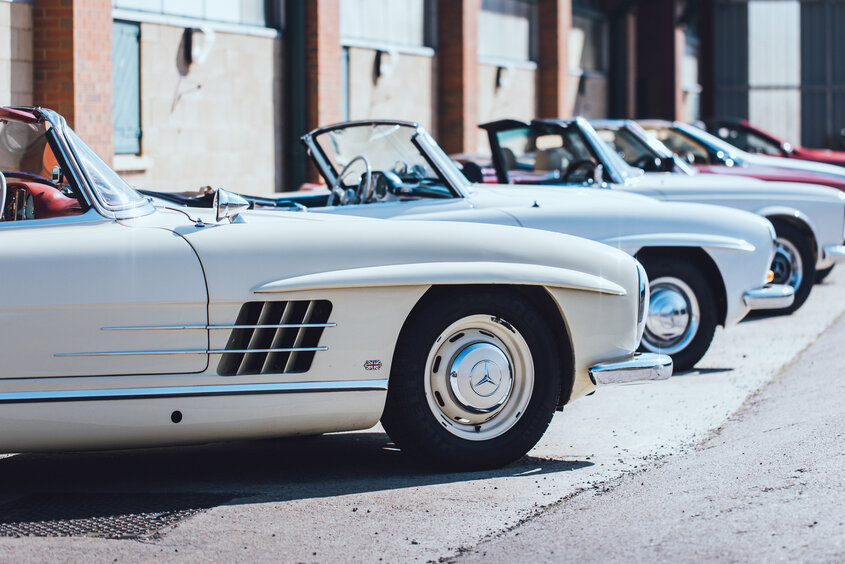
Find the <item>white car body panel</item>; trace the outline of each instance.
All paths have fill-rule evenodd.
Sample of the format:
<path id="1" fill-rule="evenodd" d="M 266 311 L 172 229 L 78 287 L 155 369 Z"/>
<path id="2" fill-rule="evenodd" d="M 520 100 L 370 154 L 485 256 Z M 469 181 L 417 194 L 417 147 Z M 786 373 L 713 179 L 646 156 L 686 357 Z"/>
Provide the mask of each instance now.
<path id="1" fill-rule="evenodd" d="M 841 245 L 845 236 L 845 193 L 833 188 L 800 183 L 772 182 L 722 175 L 700 175 L 690 176 L 668 173 L 647 173 L 641 177 L 631 180 L 625 185 L 617 188 L 635 193 L 659 194 L 659 198 L 663 200 L 705 203 L 726 206 L 755 213 L 764 217 L 773 218 L 779 216 L 797 218 L 809 228 L 813 235 L 817 250 L 829 245 Z M 818 252 L 816 267 L 820 269 L 832 265 L 834 261 Z"/>
<path id="2" fill-rule="evenodd" d="M 571 234 L 615 246 L 633 256 L 645 247 L 678 247 L 703 248 L 713 260 L 722 276 L 727 299 L 726 326 L 734 325 L 750 311 L 743 298 L 746 291 L 763 285 L 773 254 L 772 236 L 769 221 L 735 210 L 677 203 L 660 203 L 650 198 L 623 191 L 533 186 L 473 185 L 466 198 L 447 200 L 417 200 L 374 205 L 364 204 L 310 209 L 314 212 L 349 215 L 451 221 L 499 221 L 554 232 Z"/>
<path id="3" fill-rule="evenodd" d="M 106 351 L 145 348 L 153 338 L 156 350 L 192 346 L 207 339 L 209 350 L 225 348 L 229 332 L 191 329 L 166 331 L 120 330 L 101 331 L 102 326 L 125 327 L 152 325 L 232 325 L 243 302 L 255 300 L 331 300 L 334 326 L 326 329 L 319 343 L 329 349 L 318 353 L 307 373 L 222 376 L 215 371 L 222 354 L 199 355 L 203 366 L 191 374 L 71 375 L 53 379 L 15 362 L 0 381 L 0 450 L 8 451 L 134 447 L 253 437 L 273 437 L 369 428 L 377 422 L 383 410 L 395 341 L 411 309 L 433 282 L 423 265 L 451 260 L 466 279 L 487 284 L 503 281 L 485 279 L 492 263 L 508 264 L 507 283 L 544 284 L 535 276 L 561 275 L 548 290 L 564 319 L 575 358 L 575 381 L 569 401 L 595 390 L 586 370 L 595 364 L 627 357 L 636 349 L 642 328 L 636 326 L 638 274 L 630 258 L 609 247 L 576 238 L 530 230 L 445 223 L 398 223 L 293 213 L 264 222 L 260 213 L 244 214 L 246 222 L 197 227 L 181 213 L 160 210 L 153 214 L 120 222 L 96 221 L 89 245 L 108 240 L 99 269 L 113 268 L 114 257 L 126 254 L 127 236 L 137 257 L 148 251 L 139 240 L 151 234 L 150 253 L 163 238 L 180 251 L 196 249 L 208 282 L 208 316 L 206 322 L 204 286 L 195 256 L 162 263 L 168 269 L 142 269 L 134 273 L 134 286 L 153 295 L 163 281 L 173 282 L 173 272 L 190 274 L 176 281 L 186 294 L 176 302 L 192 304 L 197 315 L 164 317 L 158 308 L 133 307 L 128 315 L 112 312 L 86 319 L 85 345 Z M 254 291 L 269 282 L 314 275 L 334 267 L 390 268 L 396 264 L 405 274 L 388 285 L 378 278 L 346 288 L 281 289 L 268 296 Z M 21 336 L 2 345 L 7 358 L 19 358 L 11 347 L 39 335 L 48 336 L 35 351 L 42 356 L 67 349 L 69 321 L 56 328 L 66 333 L 45 334 L 41 325 L 18 325 Z M 24 223 L 0 225 L 0 236 L 15 242 L 31 230 Z M 89 374 L 104 362 L 98 357 L 79 357 L 78 372 Z M 60 292 L 51 307 L 61 308 L 83 300 Z M 478 230 L 485 234 L 487 260 L 479 262 Z M 42 265 L 43 271 L 24 261 L 20 265 L 49 279 L 51 265 Z M 365 369 L 368 359 L 382 362 L 378 372 Z M 177 410 L 185 417 L 178 425 L 169 418 Z M 91 280 L 81 270 L 75 285 Z M 523 262 L 539 261 L 519 275 Z M 57 229 L 90 229 L 66 224 Z M 72 232 L 67 241 L 83 244 Z M 251 393 L 276 389 L 285 393 Z M 97 271 L 110 281 L 115 275 Z M 94 396 L 92 401 L 70 399 Z M 327 241 L 349 241 L 330 246 Z M 188 210 L 200 215 L 209 210 Z M 597 286 L 573 289 L 565 286 Z"/>

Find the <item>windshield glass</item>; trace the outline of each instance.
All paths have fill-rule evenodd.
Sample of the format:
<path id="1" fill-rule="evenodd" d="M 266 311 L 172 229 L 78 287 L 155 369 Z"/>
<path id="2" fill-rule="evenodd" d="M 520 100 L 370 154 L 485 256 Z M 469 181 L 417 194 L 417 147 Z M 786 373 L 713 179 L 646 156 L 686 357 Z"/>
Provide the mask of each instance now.
<path id="1" fill-rule="evenodd" d="M 599 135 L 618 156 L 626 161 L 629 165 L 648 171 L 654 168 L 655 159 L 670 159 L 681 172 L 691 175 L 697 172 L 654 137 L 650 135 L 635 124 L 618 128 L 610 126 L 597 129 Z"/>
<path id="2" fill-rule="evenodd" d="M 721 124 L 712 131 L 719 137 L 719 138 L 744 151 L 755 153 L 760 153 L 775 156 L 782 156 L 783 152 L 781 144 L 741 125 L 725 124 Z"/>
<path id="3" fill-rule="evenodd" d="M 352 125 L 323 132 L 314 137 L 314 141 L 328 162 L 333 176 L 338 176 L 346 166 L 350 166 L 341 180 L 341 185 L 345 188 L 353 188 L 360 183 L 366 168 L 364 162 L 356 157 L 364 156 L 369 164 L 372 172 L 389 173 L 396 175 L 405 189 L 422 188 L 413 192 L 419 195 L 429 194 L 452 195 L 451 191 L 439 174 L 415 143 L 419 133 L 416 127 L 403 124 L 367 123 L 358 125 Z"/>
<path id="4" fill-rule="evenodd" d="M 497 131 L 495 136 L 503 164 L 512 183 L 532 184 L 539 183 L 562 184 L 583 184 L 592 179 L 593 170 L 600 161 L 576 128 L 566 128 L 554 126 L 537 125 L 532 127 L 519 127 Z"/>
<path id="5" fill-rule="evenodd" d="M 124 209 L 146 203 L 146 199 L 127 184 L 107 165 L 97 155 L 75 132 L 68 128 L 67 135 L 77 154 L 81 165 L 85 170 L 99 199 L 111 208 Z"/>
<path id="6" fill-rule="evenodd" d="M 21 172 L 41 177 L 47 179 L 51 178 L 52 168 L 56 163 L 47 141 L 47 123 L 26 123 L 14 121 L 0 121 L 0 170 Z"/>
<path id="7" fill-rule="evenodd" d="M 741 162 L 738 148 L 699 128 L 686 124 L 678 124 L 675 127 L 688 136 L 693 138 L 709 146 L 716 153 L 722 153 L 719 158 L 730 159 L 737 163 Z"/>

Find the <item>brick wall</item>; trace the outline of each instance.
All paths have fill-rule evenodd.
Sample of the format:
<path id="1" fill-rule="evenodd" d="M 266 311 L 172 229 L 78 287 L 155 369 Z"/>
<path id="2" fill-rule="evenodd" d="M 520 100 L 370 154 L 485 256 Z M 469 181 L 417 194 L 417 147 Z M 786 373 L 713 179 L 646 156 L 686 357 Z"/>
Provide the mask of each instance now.
<path id="1" fill-rule="evenodd" d="M 306 25 L 306 41 L 307 122 L 309 130 L 321 126 L 341 121 L 342 103 L 340 27 L 340 13 L 339 0 L 309 0 L 306 5 L 305 19 Z"/>
<path id="2" fill-rule="evenodd" d="M 167 191 L 196 190 L 207 185 L 253 194 L 267 195 L 284 188 L 281 181 L 283 167 L 279 161 L 283 152 L 280 121 L 284 113 L 280 107 L 282 42 L 280 38 L 264 37 L 218 32 L 206 60 L 192 65 L 181 72 L 176 62 L 185 30 L 180 27 L 142 22 L 140 35 L 141 89 L 141 126 L 143 133 L 140 155 L 117 155 L 113 161 L 116 169 L 131 186 Z"/>
<path id="3" fill-rule="evenodd" d="M 481 8 L 481 0 L 438 0 L 437 5 L 437 32 L 438 36 L 437 75 L 437 105 L 439 142 L 447 153 L 475 152 L 477 148 L 478 99 L 478 14 Z"/>
<path id="4" fill-rule="evenodd" d="M 35 0 L 33 7 L 33 56 L 34 62 L 33 85 L 33 104 L 51 108 L 62 114 L 80 135 L 103 158 L 110 162 L 113 152 L 112 108 L 111 38 L 112 22 L 110 0 Z"/>
<path id="5" fill-rule="evenodd" d="M 568 36 L 571 25 L 571 0 L 540 0 L 537 7 L 538 33 L 537 107 L 538 117 L 567 117 L 573 114 L 573 104 L 570 94 L 570 81 L 568 53 L 567 48 Z"/>

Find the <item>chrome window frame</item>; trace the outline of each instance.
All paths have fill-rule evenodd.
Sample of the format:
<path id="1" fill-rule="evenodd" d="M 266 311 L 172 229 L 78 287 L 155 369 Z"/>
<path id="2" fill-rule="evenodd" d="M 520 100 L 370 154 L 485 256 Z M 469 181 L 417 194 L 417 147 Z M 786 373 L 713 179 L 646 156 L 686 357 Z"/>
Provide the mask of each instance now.
<path id="1" fill-rule="evenodd" d="M 314 161 L 324 178 L 331 184 L 336 180 L 338 172 L 334 168 L 320 145 L 315 139 L 323 134 L 352 127 L 371 126 L 389 126 L 393 125 L 412 128 L 416 131 L 411 138 L 412 143 L 441 179 L 454 198 L 467 198 L 467 189 L 470 185 L 463 175 L 445 154 L 437 143 L 419 123 L 401 120 L 374 119 L 372 120 L 356 120 L 338 123 L 316 129 L 302 136 L 301 141 L 306 147 L 307 153 Z"/>
<path id="2" fill-rule="evenodd" d="M 70 173 L 89 204 L 102 216 L 113 220 L 133 218 L 151 214 L 156 210 L 149 201 L 142 196 L 137 203 L 126 206 L 111 206 L 102 200 L 91 179 L 81 162 L 77 152 L 66 133 L 67 124 L 64 118 L 54 111 L 42 108 L 37 108 L 36 113 L 50 124 L 54 139 L 61 155 L 55 155 L 68 165 L 68 170 L 62 172 Z"/>

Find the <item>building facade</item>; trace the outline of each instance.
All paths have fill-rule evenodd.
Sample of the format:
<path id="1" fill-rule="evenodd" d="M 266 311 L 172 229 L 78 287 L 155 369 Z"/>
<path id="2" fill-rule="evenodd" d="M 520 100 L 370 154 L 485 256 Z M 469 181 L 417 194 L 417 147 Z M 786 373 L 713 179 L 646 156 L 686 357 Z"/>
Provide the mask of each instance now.
<path id="1" fill-rule="evenodd" d="M 133 186 L 165 190 L 193 190 L 208 184 L 261 195 L 295 188 L 314 177 L 297 138 L 311 128 L 346 119 L 393 117 L 422 122 L 450 153 L 483 153 L 488 148 L 477 124 L 504 117 L 521 118 L 584 115 L 590 117 L 659 117 L 689 121 L 718 114 L 746 118 L 785 137 L 816 146 L 837 143 L 836 130 L 845 125 L 845 53 L 836 22 L 845 24 L 845 1 L 831 0 L 0 0 L 0 104 L 34 104 L 57 109 Z"/>

